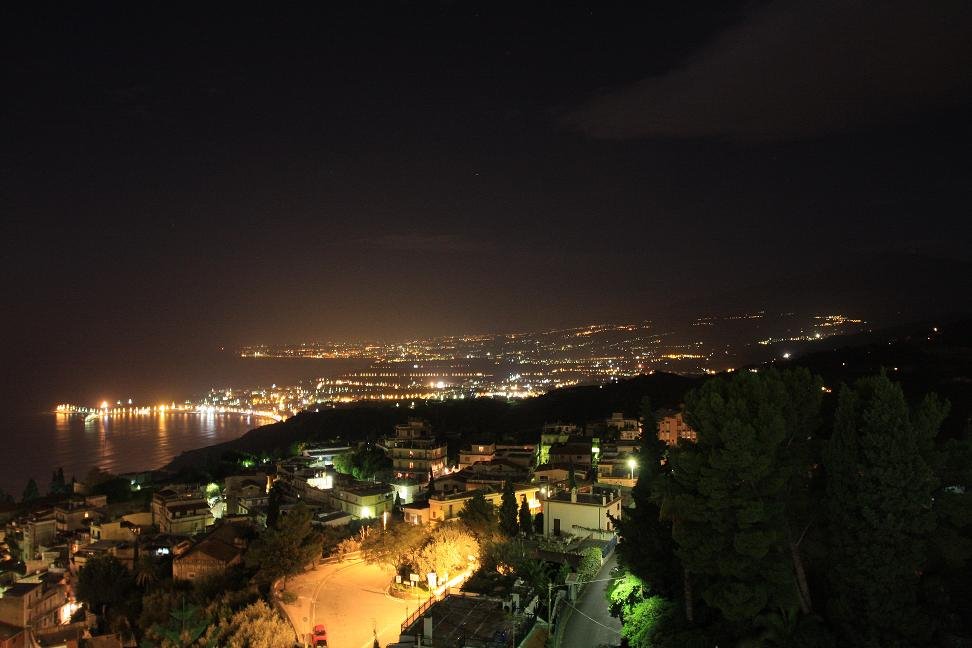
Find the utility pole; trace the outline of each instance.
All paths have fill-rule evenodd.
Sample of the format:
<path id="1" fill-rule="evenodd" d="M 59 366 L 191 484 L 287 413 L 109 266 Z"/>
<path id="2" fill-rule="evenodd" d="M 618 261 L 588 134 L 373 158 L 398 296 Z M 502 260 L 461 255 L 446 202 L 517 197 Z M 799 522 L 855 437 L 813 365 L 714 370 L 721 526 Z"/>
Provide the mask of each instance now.
<path id="1" fill-rule="evenodd" d="M 552 590 L 553 586 L 552 582 L 548 582 L 548 626 L 552 627 L 553 620 L 551 600 L 552 596 Z"/>

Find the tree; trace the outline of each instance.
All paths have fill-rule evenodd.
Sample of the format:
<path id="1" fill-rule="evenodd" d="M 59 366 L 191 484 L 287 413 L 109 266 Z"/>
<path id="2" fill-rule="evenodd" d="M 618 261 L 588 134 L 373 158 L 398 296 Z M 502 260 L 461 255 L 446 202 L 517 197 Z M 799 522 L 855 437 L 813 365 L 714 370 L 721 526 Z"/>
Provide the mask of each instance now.
<path id="1" fill-rule="evenodd" d="M 159 576 L 158 572 L 158 568 L 154 559 L 150 554 L 142 554 L 136 563 L 135 568 L 135 580 L 136 584 L 143 588 L 147 588 L 158 581 Z"/>
<path id="2" fill-rule="evenodd" d="M 518 522 L 519 530 L 528 536 L 531 534 L 533 526 L 532 516 L 530 510 L 528 502 L 525 496 L 520 499 L 521 500 L 518 517 Z"/>
<path id="3" fill-rule="evenodd" d="M 627 567 L 635 577 L 644 582 L 652 593 L 671 598 L 682 595 L 683 569 L 680 561 L 675 555 L 671 520 L 662 516 L 661 508 L 668 485 L 668 465 L 662 465 L 668 454 L 667 445 L 658 439 L 657 424 L 649 397 L 644 397 L 641 404 L 642 440 L 639 453 L 639 471 L 637 480 L 632 490 L 633 506 L 622 510 L 621 518 L 615 521 L 619 531 L 618 553 L 621 563 Z"/>
<path id="4" fill-rule="evenodd" d="M 271 486 L 268 498 L 268 502 L 266 524 L 267 528 L 277 528 L 280 518 L 280 508 L 283 502 L 284 496 L 282 484 L 278 481 L 274 481 L 273 485 Z"/>
<path id="5" fill-rule="evenodd" d="M 467 531 L 456 525 L 448 524 L 441 524 L 431 532 L 429 541 L 424 545 L 417 555 L 416 566 L 421 574 L 436 573 L 440 580 L 447 575 L 454 575 L 467 567 L 472 560 L 476 560 L 479 555 L 479 546 L 474 537 Z"/>
<path id="6" fill-rule="evenodd" d="M 80 570 L 78 575 L 76 592 L 79 599 L 85 602 L 92 611 L 103 614 L 107 608 L 120 607 L 129 602 L 133 581 L 128 571 L 115 557 L 108 554 L 91 557 Z"/>
<path id="7" fill-rule="evenodd" d="M 605 590 L 605 597 L 608 602 L 611 615 L 624 621 L 625 614 L 629 614 L 634 605 L 643 600 L 647 592 L 644 583 L 636 576 L 622 568 L 616 568 L 611 575 L 617 579 L 611 582 Z"/>
<path id="8" fill-rule="evenodd" d="M 65 493 L 67 491 L 67 487 L 65 480 L 63 468 L 59 467 L 57 470 L 53 471 L 49 492 L 56 495 Z"/>
<path id="9" fill-rule="evenodd" d="M 816 423 L 822 393 L 819 382 L 803 369 L 783 374 L 773 370 L 756 373 L 742 372 L 710 380 L 686 396 L 686 418 L 698 434 L 698 442 L 673 452 L 670 485 L 674 490 L 672 535 L 676 545 L 675 552 L 688 572 L 700 580 L 702 599 L 731 623 L 749 622 L 766 608 L 774 610 L 804 603 L 791 545 L 789 512 L 792 492 L 804 490 L 810 467 L 803 449 Z"/>
<path id="10" fill-rule="evenodd" d="M 334 456 L 333 461 L 333 466 L 336 471 L 343 474 L 351 474 L 354 468 L 353 453 L 345 453 Z"/>
<path id="11" fill-rule="evenodd" d="M 458 515 L 460 520 L 475 536 L 481 540 L 491 537 L 496 532 L 498 523 L 496 509 L 486 498 L 482 490 L 475 490 Z"/>
<path id="12" fill-rule="evenodd" d="M 937 484 L 935 476 L 922 451 L 945 415 L 945 408 L 939 402 L 927 399 L 917 411 L 910 411 L 900 387 L 883 375 L 858 380 L 852 388 L 841 388 L 832 437 L 823 454 L 827 479 L 827 510 L 830 567 L 827 571 L 832 592 L 829 602 L 829 613 L 846 643 L 863 646 L 903 646 L 926 642 L 931 630 L 929 620 L 917 601 L 917 584 L 929 551 L 930 536 L 935 529 L 933 492 Z"/>
<path id="13" fill-rule="evenodd" d="M 499 518 L 500 528 L 508 537 L 515 537 L 518 533 L 519 529 L 518 520 L 518 509 L 514 489 L 511 481 L 507 480 L 504 484 L 499 512 Z"/>
<path id="14" fill-rule="evenodd" d="M 575 471 L 572 458 L 568 466 L 568 488 L 572 490 L 576 488 L 577 486 Z"/>
<path id="15" fill-rule="evenodd" d="M 417 553 L 427 539 L 427 530 L 421 526 L 400 522 L 391 525 L 385 530 L 371 533 L 363 540 L 361 549 L 366 560 L 371 563 L 386 564 L 399 570 L 407 565 L 414 565 L 417 559 Z"/>
<path id="16" fill-rule="evenodd" d="M 267 583 L 282 577 L 285 584 L 288 577 L 301 571 L 309 564 L 318 560 L 322 551 L 322 536 L 311 526 L 311 514 L 307 508 L 300 504 L 282 518 L 277 528 L 267 527 L 250 547 L 245 556 L 247 564 L 259 568 L 255 578 Z"/>
<path id="17" fill-rule="evenodd" d="M 378 473 L 391 469 L 392 464 L 391 460 L 382 449 L 374 446 L 363 446 L 350 453 L 341 454 L 334 457 L 333 467 L 339 472 L 345 474 L 350 474 L 357 479 L 374 479 Z"/>
<path id="18" fill-rule="evenodd" d="M 211 621 L 198 605 L 187 604 L 185 594 L 181 595 L 178 605 L 172 605 L 171 599 L 176 593 L 160 593 L 152 600 L 166 606 L 166 614 L 163 621 L 158 621 L 146 629 L 146 638 L 142 643 L 143 648 L 148 648 L 154 645 L 149 639 L 155 639 L 162 648 L 182 648 L 195 645 L 202 645 L 208 648 L 217 646 L 214 640 L 204 640 L 203 636 L 211 625 Z M 141 621 L 149 621 L 153 606 L 145 606 Z M 159 596 L 165 597 L 159 601 Z"/>
<path id="19" fill-rule="evenodd" d="M 22 502 L 27 503 L 40 497 L 39 490 L 36 482 L 33 477 L 30 477 L 23 492 L 22 498 Z"/>
<path id="20" fill-rule="evenodd" d="M 534 522 L 534 532 L 539 535 L 544 535 L 544 515 L 542 511 L 539 511 L 534 517 L 533 524 Z"/>
<path id="21" fill-rule="evenodd" d="M 13 504 L 14 500 L 13 496 L 1 489 L 0 490 L 0 504 Z"/>
<path id="22" fill-rule="evenodd" d="M 291 648 L 294 644 L 294 629 L 263 601 L 259 600 L 236 613 L 230 618 L 223 618 L 218 625 L 211 628 L 205 638 L 213 645 L 225 646 L 229 648 Z"/>
<path id="23" fill-rule="evenodd" d="M 434 475 L 431 468 L 428 473 L 427 491 L 430 493 L 435 493 L 435 486 Z"/>

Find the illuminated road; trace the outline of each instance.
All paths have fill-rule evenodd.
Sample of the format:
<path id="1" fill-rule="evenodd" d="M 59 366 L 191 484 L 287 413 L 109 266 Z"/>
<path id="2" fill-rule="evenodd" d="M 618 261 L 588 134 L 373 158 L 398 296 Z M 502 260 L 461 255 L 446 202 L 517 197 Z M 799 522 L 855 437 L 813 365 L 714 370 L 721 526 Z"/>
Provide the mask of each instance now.
<path id="1" fill-rule="evenodd" d="M 601 646 L 619 646 L 621 625 L 617 618 L 610 616 L 605 591 L 611 582 L 591 582 L 577 601 L 575 610 L 571 610 L 564 630 L 561 648 L 593 648 Z M 613 552 L 605 562 L 595 579 L 609 579 L 616 562 L 615 556 Z"/>
<path id="2" fill-rule="evenodd" d="M 312 571 L 292 579 L 286 588 L 300 596 L 299 618 L 294 618 L 300 631 L 308 633 L 316 623 L 322 623 L 327 627 L 329 648 L 372 648 L 376 630 L 381 647 L 398 640 L 401 623 L 409 611 L 415 610 L 416 602 L 396 599 L 386 593 L 395 572 L 388 568 L 356 561 L 327 565 L 323 565 Z"/>

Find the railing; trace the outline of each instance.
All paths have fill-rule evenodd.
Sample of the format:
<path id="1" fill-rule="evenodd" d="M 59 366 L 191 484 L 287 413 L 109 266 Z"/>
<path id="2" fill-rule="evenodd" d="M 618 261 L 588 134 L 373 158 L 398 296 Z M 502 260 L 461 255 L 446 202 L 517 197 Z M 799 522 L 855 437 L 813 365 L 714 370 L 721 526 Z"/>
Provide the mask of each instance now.
<path id="1" fill-rule="evenodd" d="M 410 626 L 430 608 L 433 604 L 441 600 L 442 596 L 430 595 L 430 598 L 424 602 L 401 623 L 401 633 L 404 633 L 408 628 Z"/>

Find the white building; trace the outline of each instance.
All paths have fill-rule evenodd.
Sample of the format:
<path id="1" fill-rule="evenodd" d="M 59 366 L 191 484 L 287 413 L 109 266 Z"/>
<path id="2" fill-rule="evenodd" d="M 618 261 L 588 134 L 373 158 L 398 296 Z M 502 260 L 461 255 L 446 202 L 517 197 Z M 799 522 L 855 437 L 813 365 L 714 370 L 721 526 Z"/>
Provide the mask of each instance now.
<path id="1" fill-rule="evenodd" d="M 611 489 L 595 488 L 588 492 L 581 493 L 575 488 L 568 492 L 564 491 L 550 496 L 542 502 L 543 508 L 544 534 L 558 536 L 567 534 L 581 536 L 595 535 L 599 537 L 614 534 L 614 526 L 609 516 L 620 517 L 622 499 L 619 492 Z"/>

